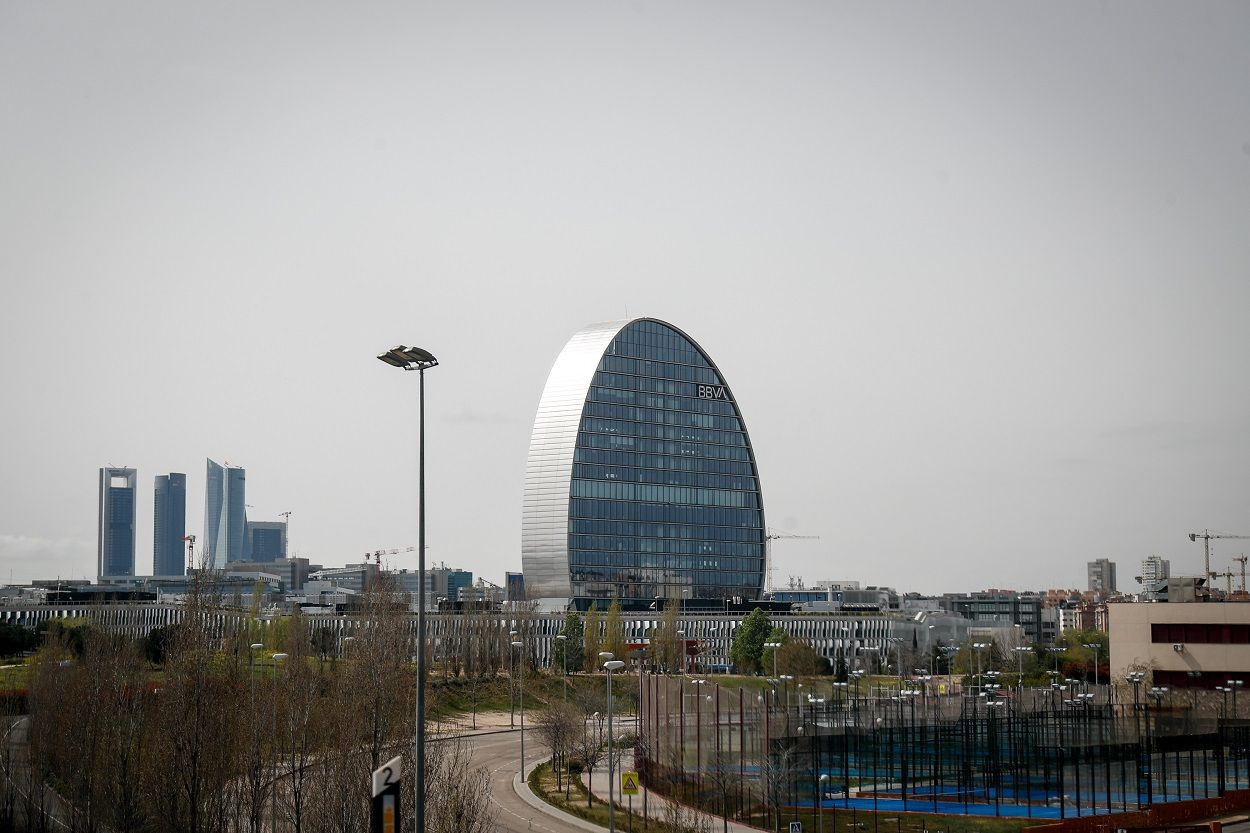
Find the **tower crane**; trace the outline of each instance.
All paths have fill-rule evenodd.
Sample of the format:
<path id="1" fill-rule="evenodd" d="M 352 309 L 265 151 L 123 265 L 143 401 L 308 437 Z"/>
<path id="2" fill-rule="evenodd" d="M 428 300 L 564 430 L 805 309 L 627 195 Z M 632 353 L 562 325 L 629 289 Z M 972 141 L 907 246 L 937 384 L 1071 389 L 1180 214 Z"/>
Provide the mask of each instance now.
<path id="1" fill-rule="evenodd" d="M 773 562 L 771 554 L 772 546 L 772 541 L 782 539 L 792 539 L 819 540 L 821 536 L 815 535 L 804 535 L 788 533 L 781 533 L 775 532 L 770 529 L 766 533 L 766 561 L 767 583 L 766 592 L 771 594 L 773 591 Z"/>
<path id="2" fill-rule="evenodd" d="M 1246 592 L 1246 566 L 1248 557 L 1243 554 L 1232 559 L 1234 561 L 1239 562 L 1241 566 L 1240 569 L 1241 589 L 1242 593 Z"/>
<path id="3" fill-rule="evenodd" d="M 1190 533 L 1189 538 L 1191 542 L 1195 542 L 1201 538 L 1204 542 L 1204 569 L 1203 576 L 1209 578 L 1214 578 L 1218 575 L 1210 571 L 1210 540 L 1215 539 L 1246 539 L 1250 537 L 1246 535 L 1227 534 L 1215 533 L 1208 529 L 1198 533 Z"/>
<path id="4" fill-rule="evenodd" d="M 189 535 L 183 536 L 182 540 L 187 542 L 187 571 L 190 572 L 194 567 L 194 546 L 196 539 L 196 535 Z"/>
<path id="5" fill-rule="evenodd" d="M 411 546 L 401 550 L 397 548 L 382 550 L 377 550 L 371 553 L 366 553 L 366 561 L 371 555 L 375 560 L 375 564 L 380 567 L 381 559 L 382 555 L 396 555 L 401 553 L 413 552 L 416 548 Z"/>

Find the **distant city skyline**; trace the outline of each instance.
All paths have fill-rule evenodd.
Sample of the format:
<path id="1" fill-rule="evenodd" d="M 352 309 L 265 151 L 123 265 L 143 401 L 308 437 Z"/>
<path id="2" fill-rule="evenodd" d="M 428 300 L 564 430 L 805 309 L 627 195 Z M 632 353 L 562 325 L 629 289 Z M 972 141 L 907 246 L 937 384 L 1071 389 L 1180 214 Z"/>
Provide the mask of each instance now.
<path id="1" fill-rule="evenodd" d="M 0 487 L 0 577 L 93 576 L 97 567 L 96 468 L 188 473 L 188 531 L 203 540 L 204 456 L 247 467 L 249 515 L 270 521 L 291 510 L 289 550 L 327 565 L 416 544 L 416 374 L 395 373 L 373 357 L 397 342 L 430 348 L 441 364 L 426 374 L 429 557 L 498 579 L 521 566 L 521 504 L 530 431 L 548 371 L 568 336 L 589 322 L 651 316 L 679 323 L 728 373 L 750 427 L 770 527 L 819 539 L 774 541 L 774 578 L 847 579 L 929 592 L 1084 586 L 1087 561 L 1108 557 L 1126 571 L 1153 553 L 1170 560 L 1175 575 L 1202 571 L 1201 529 L 1250 535 L 1250 386 L 1241 383 L 1250 346 L 1250 241 L 1250 4 L 1114 4 L 576 3 L 381 4 L 374 15 L 336 4 L 164 5 L 118 0 L 107 9 L 71 3 L 8 3 L 0 33 L 2 111 L 0 336 L 6 477 Z M 143 480 L 135 531 L 141 572 L 153 537 L 150 480 Z M 1250 541 L 1212 541 L 1212 571 L 1225 571 Z"/>

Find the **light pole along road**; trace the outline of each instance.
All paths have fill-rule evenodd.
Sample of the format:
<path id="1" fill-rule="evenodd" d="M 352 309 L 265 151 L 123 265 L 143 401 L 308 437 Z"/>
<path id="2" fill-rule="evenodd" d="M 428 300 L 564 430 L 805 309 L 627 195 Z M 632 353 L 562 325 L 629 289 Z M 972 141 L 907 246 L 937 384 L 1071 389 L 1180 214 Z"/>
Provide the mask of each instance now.
<path id="1" fill-rule="evenodd" d="M 430 352 L 421 348 L 399 345 L 376 357 L 389 365 L 408 371 L 416 370 L 419 374 L 419 444 L 418 485 L 418 593 L 416 661 L 417 667 L 414 746 L 414 784 L 422 786 L 425 782 L 424 774 L 426 661 L 425 656 L 426 629 L 425 614 L 426 601 L 425 578 L 426 525 L 425 520 L 425 438 L 424 415 L 424 370 L 438 366 L 439 362 Z M 424 815 L 425 801 L 424 789 L 417 788 L 415 802 L 415 833 L 425 833 Z"/>

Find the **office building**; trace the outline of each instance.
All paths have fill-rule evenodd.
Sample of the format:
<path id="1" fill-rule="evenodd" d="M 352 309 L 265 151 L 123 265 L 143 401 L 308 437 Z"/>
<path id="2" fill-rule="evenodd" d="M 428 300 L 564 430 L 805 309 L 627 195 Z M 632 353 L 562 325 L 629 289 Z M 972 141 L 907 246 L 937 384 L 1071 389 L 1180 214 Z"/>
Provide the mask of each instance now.
<path id="1" fill-rule="evenodd" d="M 1170 578 L 1170 561 L 1154 554 L 1141 561 L 1141 574 L 1138 580 L 1142 583 L 1145 588 L 1153 584 Z"/>
<path id="2" fill-rule="evenodd" d="M 229 562 L 246 561 L 246 538 L 245 469 L 220 465 L 209 459 L 207 463 L 205 501 L 204 538 L 202 551 L 205 564 L 211 568 L 221 569 Z"/>
<path id="3" fill-rule="evenodd" d="M 247 557 L 254 562 L 270 562 L 287 557 L 287 540 L 286 536 L 287 524 L 281 521 L 248 521 L 246 523 Z"/>
<path id="4" fill-rule="evenodd" d="M 1087 568 L 1088 590 L 1102 594 L 1110 594 L 1116 592 L 1116 564 L 1105 558 L 1101 558 L 1094 561 L 1087 562 Z"/>
<path id="5" fill-rule="evenodd" d="M 625 608 L 648 608 L 657 597 L 714 600 L 760 597 L 763 587 L 766 540 L 762 499 L 754 455 L 738 404 L 724 376 L 699 345 L 671 324 L 648 318 L 592 325 L 573 336 L 555 361 L 539 404 L 527 463 L 523 511 L 522 563 L 530 599 L 572 599 L 580 609 L 618 597 Z"/>
<path id="6" fill-rule="evenodd" d="M 1109 623 L 1109 661 L 1112 679 L 1121 680 L 1131 670 L 1150 669 L 1152 685 L 1173 688 L 1211 688 L 1227 685 L 1229 680 L 1250 683 L 1250 604 L 1213 602 L 1202 604 L 1107 604 Z"/>
<path id="7" fill-rule="evenodd" d="M 98 578 L 133 576 L 135 560 L 136 488 L 137 471 L 133 469 L 108 467 L 99 469 L 97 574 Z"/>
<path id="8" fill-rule="evenodd" d="M 154 491 L 153 574 L 157 576 L 179 576 L 185 574 L 184 544 L 186 513 L 186 475 L 181 472 L 156 476 Z"/>

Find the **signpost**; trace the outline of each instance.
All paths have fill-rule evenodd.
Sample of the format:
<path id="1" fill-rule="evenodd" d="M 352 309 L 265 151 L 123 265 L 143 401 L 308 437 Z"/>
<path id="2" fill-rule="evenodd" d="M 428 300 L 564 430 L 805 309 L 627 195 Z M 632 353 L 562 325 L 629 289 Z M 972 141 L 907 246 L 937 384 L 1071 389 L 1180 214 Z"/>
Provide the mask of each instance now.
<path id="1" fill-rule="evenodd" d="M 400 811 L 401 757 L 396 757 L 372 773 L 372 797 L 370 833 L 400 833 Z"/>
<path id="2" fill-rule="evenodd" d="M 802 833 L 802 823 L 799 821 L 791 821 L 789 824 L 789 833 Z"/>
<path id="3" fill-rule="evenodd" d="M 633 818 L 632 807 L 632 798 L 640 792 L 638 772 L 634 771 L 623 771 L 621 774 L 621 793 L 628 797 L 629 830 L 632 833 L 632 822 Z"/>

